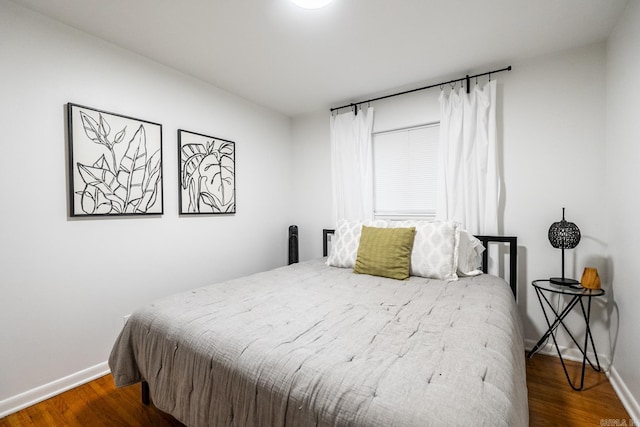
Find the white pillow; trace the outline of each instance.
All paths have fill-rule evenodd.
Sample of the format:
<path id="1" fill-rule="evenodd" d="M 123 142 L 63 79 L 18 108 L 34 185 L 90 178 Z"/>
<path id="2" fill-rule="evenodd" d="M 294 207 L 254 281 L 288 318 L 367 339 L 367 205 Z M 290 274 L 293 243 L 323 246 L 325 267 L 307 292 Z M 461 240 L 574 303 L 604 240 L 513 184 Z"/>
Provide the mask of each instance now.
<path id="1" fill-rule="evenodd" d="M 459 234 L 458 265 L 458 269 L 457 273 L 461 276 L 473 276 L 482 274 L 481 268 L 482 262 L 482 254 L 485 249 L 480 240 L 465 230 L 460 230 Z"/>
<path id="2" fill-rule="evenodd" d="M 362 228 L 363 225 L 374 227 L 388 227 L 387 222 L 383 220 L 361 221 L 354 221 L 339 219 L 334 236 L 332 239 L 331 250 L 327 260 L 326 264 L 330 266 L 345 268 L 354 268 L 358 250 Z"/>
<path id="3" fill-rule="evenodd" d="M 479 240 L 465 230 L 461 230 L 458 223 L 450 221 L 430 220 L 388 221 L 383 220 L 355 221 L 340 219 L 337 225 L 326 264 L 330 266 L 345 268 L 354 268 L 363 224 L 372 227 L 416 227 L 416 235 L 412 252 L 410 275 L 443 280 L 457 280 L 459 276 L 470 276 L 482 274 L 480 269 L 482 260 L 481 254 L 485 249 Z"/>
<path id="4" fill-rule="evenodd" d="M 391 227 L 416 227 L 416 233 L 411 260 L 411 275 L 443 280 L 457 280 L 459 233 L 459 223 L 448 221 L 417 221 L 391 221 Z"/>

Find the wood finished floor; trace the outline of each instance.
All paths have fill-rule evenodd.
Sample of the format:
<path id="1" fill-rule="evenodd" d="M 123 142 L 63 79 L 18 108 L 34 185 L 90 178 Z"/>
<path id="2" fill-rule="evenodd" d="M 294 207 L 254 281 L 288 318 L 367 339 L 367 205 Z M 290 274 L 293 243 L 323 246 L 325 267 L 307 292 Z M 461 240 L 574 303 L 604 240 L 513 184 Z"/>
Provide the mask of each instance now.
<path id="1" fill-rule="evenodd" d="M 539 355 L 527 360 L 527 378 L 530 426 L 597 426 L 618 424 L 607 424 L 608 420 L 618 420 L 628 426 L 633 425 L 627 412 L 617 396 L 605 374 L 593 371 L 588 365 L 585 371 L 584 390 L 579 392 L 572 390 L 568 384 L 559 358 L 550 356 Z M 574 362 L 568 361 L 567 365 L 569 374 L 574 384 L 579 384 L 581 369 L 581 364 Z"/>
<path id="2" fill-rule="evenodd" d="M 150 405 L 144 406 L 140 400 L 140 384 L 115 390 L 111 376 L 108 375 L 13 414 L 0 420 L 0 427 L 19 426 L 49 426 L 108 427 L 125 426 L 129 427 L 144 426 L 183 426 L 179 422 Z M 617 397 L 605 375 L 587 369 L 585 376 L 585 391 L 575 392 L 568 385 L 558 358 L 549 356 L 537 355 L 527 361 L 527 379 L 529 398 L 530 426 L 601 426 L 601 420 L 624 420 L 626 425 L 630 425 L 629 416 Z M 571 375 L 577 380 L 580 372 L 578 363 L 569 362 Z"/>

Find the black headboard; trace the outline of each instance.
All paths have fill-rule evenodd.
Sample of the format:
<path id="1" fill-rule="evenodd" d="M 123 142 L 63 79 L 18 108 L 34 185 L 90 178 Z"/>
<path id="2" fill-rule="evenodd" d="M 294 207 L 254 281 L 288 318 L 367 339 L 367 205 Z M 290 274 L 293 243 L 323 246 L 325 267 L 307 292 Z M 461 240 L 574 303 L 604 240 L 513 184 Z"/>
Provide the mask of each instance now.
<path id="1" fill-rule="evenodd" d="M 479 239 L 487 250 L 484 251 L 482 255 L 482 271 L 486 273 L 488 272 L 488 253 L 489 243 L 507 243 L 509 246 L 509 285 L 513 293 L 514 297 L 517 297 L 517 236 L 499 236 L 477 235 L 475 237 Z"/>
<path id="2" fill-rule="evenodd" d="M 517 297 L 517 237 L 513 236 L 498 236 L 476 235 L 475 237 L 481 241 L 484 247 L 488 249 L 490 243 L 507 243 L 509 246 L 509 278 L 508 282 L 514 296 Z M 329 236 L 335 233 L 335 229 L 323 229 L 323 256 L 328 256 L 328 244 Z M 482 257 L 482 271 L 487 274 L 488 271 L 488 250 L 484 250 Z"/>

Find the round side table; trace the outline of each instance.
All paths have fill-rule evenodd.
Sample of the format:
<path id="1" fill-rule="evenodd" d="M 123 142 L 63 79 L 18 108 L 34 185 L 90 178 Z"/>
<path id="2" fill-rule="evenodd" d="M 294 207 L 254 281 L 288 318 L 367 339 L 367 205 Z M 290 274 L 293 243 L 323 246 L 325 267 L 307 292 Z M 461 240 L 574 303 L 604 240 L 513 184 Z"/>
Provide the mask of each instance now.
<path id="1" fill-rule="evenodd" d="M 579 391 L 583 389 L 585 367 L 587 362 L 596 372 L 601 370 L 594 342 L 589 325 L 591 306 L 591 302 L 594 297 L 603 296 L 606 292 L 602 289 L 587 289 L 579 285 L 560 285 L 551 283 L 549 279 L 541 279 L 532 281 L 532 285 L 535 289 L 537 296 L 548 326 L 547 330 L 529 353 L 529 359 L 538 352 L 546 340 L 551 336 L 564 370 L 565 375 L 570 386 L 575 390 Z M 562 355 L 556 339 L 556 331 L 559 326 L 563 327 L 582 354 L 583 358 L 580 384 L 576 385 L 571 381 Z M 583 346 L 579 343 L 564 322 L 565 317 L 579 305 L 586 331 Z M 559 310 L 549 301 L 549 297 L 554 294 L 566 295 L 570 297 L 567 303 Z M 587 355 L 589 343 L 594 354 L 596 364 L 594 365 Z M 551 322 L 551 314 L 555 318 Z"/>

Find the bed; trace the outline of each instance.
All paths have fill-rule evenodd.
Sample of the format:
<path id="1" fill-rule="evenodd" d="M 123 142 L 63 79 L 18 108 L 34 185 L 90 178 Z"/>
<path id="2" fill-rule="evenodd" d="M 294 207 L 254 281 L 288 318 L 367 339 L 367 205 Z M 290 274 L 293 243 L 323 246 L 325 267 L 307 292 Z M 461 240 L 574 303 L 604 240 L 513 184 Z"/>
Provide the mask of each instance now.
<path id="1" fill-rule="evenodd" d="M 150 393 L 154 405 L 189 426 L 404 426 L 457 425 L 528 426 L 528 414 L 523 341 L 514 294 L 504 279 L 486 274 L 443 280 L 412 276 L 405 281 L 355 273 L 351 269 L 328 266 L 325 258 L 291 265 L 167 297 L 134 311 L 114 344 L 108 363 L 118 388 L 143 381 L 143 393 Z M 514 249 L 509 259 L 515 268 L 515 238 L 508 238 Z M 485 246 L 492 237 L 483 236 Z"/>

